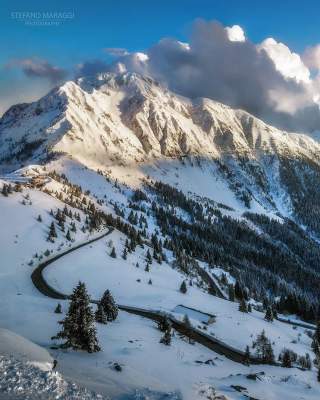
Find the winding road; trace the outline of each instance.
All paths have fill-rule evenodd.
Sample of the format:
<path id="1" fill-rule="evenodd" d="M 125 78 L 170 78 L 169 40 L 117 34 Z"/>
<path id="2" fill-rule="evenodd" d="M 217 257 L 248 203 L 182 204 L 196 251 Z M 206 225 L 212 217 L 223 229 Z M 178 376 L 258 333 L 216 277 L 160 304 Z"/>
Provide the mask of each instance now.
<path id="1" fill-rule="evenodd" d="M 229 345 L 219 340 L 195 327 L 187 328 L 182 322 L 171 315 L 158 310 L 152 310 L 118 304 L 119 309 L 123 311 L 147 318 L 153 321 L 157 322 L 162 319 L 165 314 L 171 322 L 172 326 L 176 331 L 192 340 L 225 357 L 231 360 L 242 364 L 244 360 L 244 352 Z M 71 296 L 58 291 L 48 284 L 43 276 L 43 272 L 46 267 L 68 254 L 97 241 L 107 236 L 113 232 L 114 228 L 109 228 L 107 231 L 94 238 L 73 247 L 52 257 L 41 263 L 35 268 L 31 276 L 32 281 L 35 287 L 44 295 L 53 299 L 67 300 Z M 250 360 L 251 364 L 260 364 L 262 361 L 251 355 Z M 91 300 L 92 303 L 97 304 L 98 300 Z"/>

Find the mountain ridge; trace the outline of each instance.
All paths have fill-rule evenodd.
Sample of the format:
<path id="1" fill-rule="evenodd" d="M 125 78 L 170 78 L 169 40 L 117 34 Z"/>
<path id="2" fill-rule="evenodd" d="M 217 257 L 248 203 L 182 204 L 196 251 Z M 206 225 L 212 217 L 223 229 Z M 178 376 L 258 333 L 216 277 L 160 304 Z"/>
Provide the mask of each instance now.
<path id="1" fill-rule="evenodd" d="M 38 101 L 11 107 L 0 120 L 0 158 L 3 166 L 13 169 L 32 163 L 46 163 L 64 153 L 90 168 L 104 170 L 117 165 L 137 168 L 141 165 L 155 162 L 196 158 L 201 165 L 201 159 L 214 167 L 215 175 L 225 181 L 244 205 L 249 208 L 253 199 L 266 209 L 292 215 L 315 231 L 320 233 L 320 213 L 313 209 L 310 218 L 310 202 L 320 199 L 320 191 L 316 188 L 320 182 L 320 145 L 307 135 L 286 132 L 270 126 L 246 112 L 232 108 L 209 99 L 201 98 L 193 100 L 176 95 L 150 78 L 133 73 L 105 73 L 89 78 L 79 78 L 54 89 Z"/>
<path id="2" fill-rule="evenodd" d="M 86 157 L 92 156 L 92 152 L 97 151 L 106 156 L 119 158 L 122 163 L 129 161 L 139 162 L 161 157 L 175 157 L 188 154 L 208 157 L 218 157 L 222 154 L 236 152 L 254 157 L 257 150 L 267 153 L 276 151 L 282 153 L 286 151 L 306 152 L 314 157 L 316 153 L 312 148 L 320 149 L 318 144 L 306 135 L 289 133 L 270 126 L 245 111 L 237 110 L 209 99 L 202 98 L 191 100 L 177 95 L 162 87 L 151 79 L 135 74 L 119 74 L 108 73 L 98 75 L 94 78 L 80 78 L 75 81 L 70 81 L 59 87 L 54 89 L 41 99 L 32 103 L 13 106 L 4 114 L 0 121 L 0 142 L 5 154 L 9 149 L 17 150 L 22 141 L 29 143 L 38 140 L 48 141 L 44 148 L 75 154 L 68 142 L 79 145 L 78 141 L 85 141 L 89 148 L 82 150 Z M 92 141 L 96 141 L 96 146 L 109 147 L 104 151 L 93 149 Z M 5 144 L 13 140 L 17 136 L 16 149 L 14 143 L 9 146 Z M 130 145 L 132 150 L 121 154 Z M 91 139 L 86 140 L 85 135 L 92 135 Z"/>

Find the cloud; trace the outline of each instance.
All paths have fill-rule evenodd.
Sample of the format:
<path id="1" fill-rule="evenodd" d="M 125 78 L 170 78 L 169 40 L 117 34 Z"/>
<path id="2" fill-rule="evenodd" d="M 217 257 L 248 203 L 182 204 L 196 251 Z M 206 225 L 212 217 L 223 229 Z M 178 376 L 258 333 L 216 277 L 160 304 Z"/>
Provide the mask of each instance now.
<path id="1" fill-rule="evenodd" d="M 205 21 L 200 19 L 195 21 L 188 43 L 182 42 L 172 38 L 164 38 L 144 52 L 129 52 L 123 48 L 107 48 L 103 51 L 116 58 L 110 63 L 99 59 L 86 61 L 76 66 L 74 72 L 75 77 L 94 75 L 101 72 L 110 72 L 122 73 L 128 70 L 152 77 L 173 91 L 190 98 L 205 97 L 222 102 L 236 108 L 241 108 L 261 118 L 267 122 L 288 130 L 309 132 L 320 131 L 320 45 L 308 48 L 302 56 L 290 50 L 288 46 L 272 38 L 267 38 L 261 43 L 255 44 L 248 39 L 239 24 L 227 28 L 215 21 Z M 28 59 L 15 60 L 9 64 L 9 68 L 20 67 L 27 76 L 47 78 L 48 82 L 57 83 L 66 78 L 66 70 L 53 66 L 44 60 L 32 58 Z"/>
<path id="2" fill-rule="evenodd" d="M 76 78 L 77 77 L 88 76 L 92 76 L 98 73 L 110 71 L 110 65 L 104 61 L 97 59 L 94 60 L 89 60 L 77 65 L 75 71 Z"/>
<path id="3" fill-rule="evenodd" d="M 118 48 L 114 47 L 116 48 L 107 48 L 103 49 L 106 53 L 112 56 L 119 57 L 124 56 L 129 54 L 129 52 L 124 48 Z"/>
<path id="4" fill-rule="evenodd" d="M 246 39 L 245 34 L 242 28 L 238 25 L 234 25 L 231 27 L 227 27 L 225 28 L 227 32 L 229 40 L 231 41 L 238 42 L 244 42 Z"/>
<path id="5" fill-rule="evenodd" d="M 307 47 L 303 55 L 303 60 L 306 66 L 307 66 L 311 69 L 318 70 L 320 70 L 320 44 L 317 45 L 312 47 Z"/>
<path id="6" fill-rule="evenodd" d="M 63 69 L 56 66 L 51 65 L 48 61 L 38 58 L 25 58 L 23 59 L 13 60 L 7 64 L 7 68 L 12 68 L 16 67 L 21 68 L 25 75 L 29 77 L 44 78 L 49 80 L 53 84 L 57 84 L 67 78 L 67 71 Z"/>
<path id="7" fill-rule="evenodd" d="M 318 91 L 319 85 L 310 78 L 310 72 L 299 55 L 293 52 L 285 45 L 270 38 L 257 45 L 246 38 L 241 27 L 237 26 L 224 28 L 220 23 L 213 21 L 196 20 L 189 43 L 182 43 L 177 40 L 166 38 L 161 40 L 147 51 L 144 58 L 138 57 L 136 52 L 120 58 L 120 62 L 125 66 L 127 70 L 146 74 L 153 77 L 174 91 L 191 98 L 206 97 L 225 103 L 237 108 L 242 108 L 271 123 L 286 129 L 307 131 L 320 130 L 320 114 L 318 105 L 315 101 Z"/>
<path id="8" fill-rule="evenodd" d="M 274 63 L 276 68 L 284 77 L 288 78 L 292 78 L 299 82 L 310 83 L 310 72 L 298 54 L 290 51 L 290 49 L 284 44 L 280 42 L 276 42 L 273 38 L 269 38 L 264 40 L 261 44 L 256 47 L 260 50 L 265 50 Z"/>

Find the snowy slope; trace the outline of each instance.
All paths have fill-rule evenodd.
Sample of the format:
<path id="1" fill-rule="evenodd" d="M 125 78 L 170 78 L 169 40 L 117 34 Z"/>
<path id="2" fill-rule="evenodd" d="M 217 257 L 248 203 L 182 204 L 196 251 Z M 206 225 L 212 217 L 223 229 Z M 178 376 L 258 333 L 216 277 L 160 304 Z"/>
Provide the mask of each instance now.
<path id="1" fill-rule="evenodd" d="M 85 160 L 93 164 L 105 166 L 108 159 L 113 164 L 117 162 L 127 164 L 133 161 L 144 161 L 161 156 L 175 157 L 188 154 L 215 157 L 230 153 L 246 155 L 254 159 L 259 159 L 260 154 L 276 153 L 281 154 L 289 153 L 315 155 L 319 149 L 319 145 L 307 136 L 287 133 L 267 125 L 244 111 L 236 110 L 208 99 L 199 99 L 194 102 L 176 95 L 160 86 L 153 80 L 134 74 L 101 74 L 93 78 L 81 78 L 75 82 L 71 81 L 52 91 L 45 97 L 30 105 L 14 106 L 5 113 L 0 123 L 0 141 L 3 157 L 17 153 L 22 150 L 28 153 L 28 144 L 39 148 L 38 157 L 41 150 L 60 151 L 73 155 L 81 161 Z M 29 155 L 23 154 L 25 158 Z"/>
<path id="2" fill-rule="evenodd" d="M 0 329 L 0 399 L 10 399 L 12 400 L 25 399 L 43 400 L 51 398 L 64 400 L 79 399 L 87 400 L 102 399 L 102 396 L 97 396 L 93 393 L 79 387 L 73 383 L 66 382 L 61 374 L 52 370 L 53 360 L 48 351 L 25 338 L 13 332 L 6 329 Z"/>
<path id="3" fill-rule="evenodd" d="M 162 310 L 173 314 L 176 306 L 181 305 L 199 310 L 217 316 L 216 322 L 208 328 L 208 332 L 216 337 L 241 350 L 245 349 L 246 345 L 250 345 L 256 336 L 264 329 L 267 335 L 274 344 L 274 350 L 277 357 L 284 347 L 289 347 L 300 355 L 310 352 L 311 340 L 303 328 L 292 329 L 292 326 L 276 321 L 269 323 L 264 320 L 264 314 L 256 311 L 246 314 L 239 312 L 237 303 L 223 300 L 205 293 L 194 286 L 188 288 L 188 294 L 183 294 L 179 291 L 179 287 L 184 278 L 182 274 L 172 268 L 166 263 L 158 264 L 154 262 L 149 272 L 144 272 L 146 250 L 137 250 L 134 255 L 129 254 L 127 260 L 123 260 L 121 256 L 124 240 L 117 232 L 113 232 L 106 240 L 102 240 L 94 244 L 89 248 L 80 249 L 76 254 L 70 254 L 51 265 L 45 270 L 44 275 L 48 283 L 63 293 L 70 293 L 78 281 L 84 281 L 92 298 L 99 299 L 106 288 L 110 289 L 119 303 L 154 310 Z M 118 256 L 115 260 L 109 256 L 110 250 L 109 243 L 110 239 L 115 245 Z M 200 319 L 194 319 L 195 327 L 200 323 Z M 189 315 L 192 320 L 195 315 L 191 312 Z M 153 285 L 148 284 L 150 278 Z M 139 268 L 135 267 L 138 261 Z"/>
<path id="4" fill-rule="evenodd" d="M 58 236 L 54 243 L 47 241 L 50 223 L 55 220 L 49 210 L 63 209 L 68 199 L 68 186 L 51 177 L 54 171 L 67 177 L 72 184 L 81 186 L 87 200 L 91 201 L 98 210 L 115 215 L 114 203 L 122 209 L 126 220 L 130 211 L 129 203 L 134 190 L 153 180 L 165 182 L 202 204 L 207 201 L 222 203 L 221 214 L 242 221 L 244 211 L 265 214 L 283 221 L 282 217 L 294 215 L 296 195 L 303 192 L 303 203 L 310 187 L 318 187 L 320 145 L 307 136 L 284 132 L 267 125 L 247 113 L 207 99 L 190 100 L 176 95 L 148 78 L 132 74 L 101 74 L 94 77 L 68 82 L 35 103 L 13 106 L 0 121 L 0 190 L 7 183 L 22 182 L 23 191 L 0 197 L 1 226 L 0 231 L 0 328 L 0 365 L 3 371 L 20 368 L 27 384 L 30 378 L 46 380 L 59 387 L 62 377 L 38 369 L 55 358 L 59 360 L 58 369 L 65 378 L 115 399 L 172 399 L 201 400 L 212 396 L 213 387 L 230 399 L 244 399 L 243 395 L 231 386 L 236 384 L 247 388 L 247 394 L 258 399 L 319 399 L 320 388 L 316 381 L 316 370 L 306 371 L 267 366 L 248 367 L 234 363 L 197 344 L 193 346 L 176 334 L 169 348 L 159 343 L 159 332 L 151 321 L 121 312 L 118 321 L 98 328 L 98 336 L 104 350 L 96 354 L 51 349 L 51 338 L 58 330 L 61 317 L 53 313 L 57 302 L 40 294 L 32 284 L 30 275 L 38 263 L 98 234 L 81 231 L 86 216 L 83 211 L 67 206 L 82 217 L 69 243 L 66 233 L 57 227 Z M 84 280 L 92 297 L 98 299 L 106 288 L 110 289 L 119 303 L 170 312 L 181 319 L 183 306 L 197 309 L 198 313 L 188 312 L 194 326 L 204 326 L 199 319 L 201 312 L 216 315 L 217 321 L 207 328 L 207 333 L 243 351 L 263 329 L 272 342 L 277 357 L 285 346 L 300 355 L 311 353 L 309 332 L 277 321 L 268 324 L 258 310 L 248 314 L 238 312 L 238 304 L 214 297 L 197 285 L 199 278 L 193 278 L 193 285 L 184 296 L 179 290 L 180 283 L 187 277 L 172 266 L 172 252 L 166 250 L 168 261 L 160 265 L 154 260 L 149 273 L 144 270 L 146 250 L 139 247 L 124 260 L 120 257 L 127 237 L 115 229 L 111 236 L 59 259 L 45 270 L 44 276 L 54 288 L 68 294 L 79 280 Z M 288 164 L 290 168 L 298 164 L 305 175 L 290 188 L 284 178 L 283 167 Z M 16 332 L 46 349 L 42 351 L 5 330 Z M 32 177 L 44 178 L 44 184 L 38 190 L 29 186 Z M 159 229 L 154 218 L 147 214 L 149 235 Z M 255 381 L 246 378 L 247 373 L 265 372 Z M 124 366 L 121 374 L 113 369 L 114 361 Z M 188 219 L 183 210 L 175 206 L 174 212 Z M 109 256 L 113 244 L 117 253 L 116 260 Z M 33 364 L 29 375 L 25 364 L 31 360 Z M 67 311 L 68 301 L 62 301 L 63 314 Z M 260 234 L 264 233 L 252 223 L 250 227 Z M 66 227 L 73 221 L 67 216 Z M 8 390 L 13 388 L 11 377 Z M 313 192 L 311 200 L 318 201 Z M 314 179 L 308 187 L 311 175 Z"/>
<path id="5" fill-rule="evenodd" d="M 17 360 L 25 362 L 38 367 L 45 371 L 48 371 L 52 369 L 53 360 L 48 351 L 41 347 L 33 343 L 22 336 L 18 335 L 13 332 L 6 329 L 0 328 L 0 352 L 2 356 L 11 357 Z"/>
<path id="6" fill-rule="evenodd" d="M 24 188 L 22 193 L 14 193 L 6 197 L 0 195 L 0 206 L 2 211 L 1 248 L 3 262 L 0 269 L 1 279 L 0 326 L 18 333 L 46 348 L 58 362 L 58 370 L 67 379 L 104 395 L 122 399 L 124 395 L 129 399 L 160 399 L 165 396 L 170 399 L 203 400 L 215 388 L 217 392 L 227 395 L 229 399 L 240 399 L 244 397 L 230 386 L 236 383 L 247 388 L 249 394 L 257 398 L 266 398 L 266 393 L 275 399 L 281 399 L 283 392 L 290 393 L 292 399 L 300 399 L 307 387 L 308 398 L 313 400 L 319 396 L 319 388 L 315 381 L 316 370 L 301 372 L 295 368 L 289 371 L 278 367 L 258 366 L 247 367 L 230 361 L 199 345 L 192 345 L 178 336 L 174 337 L 172 347 L 166 348 L 159 343 L 160 333 L 153 322 L 121 312 L 118 320 L 114 323 L 98 327 L 98 338 L 104 350 L 100 353 L 88 355 L 81 352 L 52 350 L 50 338 L 60 329 L 57 321 L 62 318 L 53 312 L 57 301 L 42 296 L 32 285 L 30 274 L 39 260 L 32 255 L 42 253 L 48 248 L 55 254 L 69 246 L 63 233 L 58 231 L 58 239 L 54 244 L 46 241 L 49 225 L 52 220 L 49 210 L 64 207 L 62 202 L 38 190 Z M 185 296 L 178 291 L 180 283 L 185 277 L 166 263 L 159 265 L 154 261 L 149 273 L 144 271 L 145 250 L 139 248 L 125 260 L 120 258 L 125 237 L 115 230 L 112 236 L 64 257 L 45 270 L 45 276 L 53 287 L 69 292 L 80 278 L 85 281 L 92 296 L 99 297 L 105 288 L 110 288 L 118 302 L 127 304 L 172 311 L 180 304 L 217 315 L 217 321 L 207 329 L 209 333 L 242 350 L 263 328 L 275 343 L 274 347 L 277 355 L 285 345 L 300 354 L 310 351 L 310 339 L 302 329 L 293 330 L 290 326 L 276 322 L 269 324 L 263 320 L 263 314 L 255 312 L 247 316 L 237 312 L 237 304 L 222 300 L 208 295 L 194 285 Z M 102 176 L 66 159 L 60 168 L 68 170 L 73 183 L 83 183 L 85 189 L 91 190 L 91 198 L 98 197 L 125 203 L 131 190 L 122 185 L 116 188 Z M 21 369 L 24 382 L 31 382 L 22 361 L 16 361 L 6 358 L 2 364 L 4 370 Z M 259 384 L 246 378 L 247 373 L 257 373 L 262 371 L 266 372 Z M 117 260 L 110 257 L 109 239 L 115 245 L 118 255 Z M 41 379 L 55 383 L 61 377 L 42 375 L 39 371 Z M 78 229 L 75 238 L 79 243 L 88 237 Z M 46 185 L 61 191 L 61 185 L 53 180 Z M 124 367 L 121 374 L 113 369 L 115 361 Z M 63 314 L 67 309 L 67 301 L 62 301 Z M 29 369 L 31 376 L 39 378 L 34 369 Z M 104 203 L 102 207 L 109 211 L 110 203 Z M 191 316 L 193 325 L 202 324 Z M 42 215 L 43 222 L 37 222 L 38 213 Z M 25 206 L 22 201 L 26 196 L 29 200 Z M 33 257 L 34 265 L 27 265 Z M 134 266 L 138 260 L 140 267 Z M 151 277 L 152 285 L 147 284 Z"/>
<path id="7" fill-rule="evenodd" d="M 3 170 L 11 170 L 32 163 L 45 162 L 62 154 L 66 154 L 88 167 L 105 171 L 124 168 L 146 172 L 160 166 L 173 172 L 177 160 L 198 170 L 203 162 L 205 169 L 210 170 L 215 179 L 221 182 L 216 188 L 219 193 L 221 185 L 243 202 L 246 197 L 266 208 L 280 211 L 285 214 L 292 212 L 291 196 L 283 176 L 283 161 L 299 161 L 316 171 L 319 166 L 320 144 L 305 135 L 284 132 L 268 125 L 242 110 L 236 110 L 208 99 L 191 100 L 172 93 L 151 79 L 135 74 L 118 74 L 108 73 L 89 78 L 81 78 L 76 81 L 71 81 L 53 90 L 37 102 L 14 106 L 8 110 L 0 120 L 0 158 Z"/>

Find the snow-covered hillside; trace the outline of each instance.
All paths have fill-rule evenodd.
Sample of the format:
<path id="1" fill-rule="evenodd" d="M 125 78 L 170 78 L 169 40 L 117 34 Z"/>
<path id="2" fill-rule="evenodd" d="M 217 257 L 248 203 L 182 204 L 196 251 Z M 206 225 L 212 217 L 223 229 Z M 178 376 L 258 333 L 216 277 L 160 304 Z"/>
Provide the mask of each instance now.
<path id="1" fill-rule="evenodd" d="M 60 373 L 53 370 L 53 360 L 48 351 L 23 337 L 11 331 L 4 329 L 0 329 L 0 399 L 19 400 L 25 399 L 44 400 L 50 398 L 65 400 L 74 400 L 79 399 L 88 400 L 103 399 L 103 397 L 80 387 L 73 383 L 69 383 L 64 380 Z"/>
<path id="2" fill-rule="evenodd" d="M 35 103 L 13 106 L 0 120 L 0 367 L 1 371 L 0 394 L 12 398 L 37 398 L 32 391 L 39 391 L 39 398 L 96 398 L 92 391 L 117 400 L 160 399 L 211 400 L 255 398 L 260 400 L 318 399 L 320 395 L 312 336 L 319 310 L 320 279 L 319 264 L 320 210 L 314 206 L 320 199 L 320 145 L 305 135 L 283 132 L 244 112 L 207 99 L 187 99 L 170 92 L 151 79 L 134 74 L 100 74 L 91 78 L 80 78 L 55 89 Z M 95 325 L 102 352 L 92 353 L 59 348 L 59 340 L 52 340 L 68 310 L 69 300 L 52 298 L 41 285 L 47 285 L 57 293 L 70 294 L 79 280 L 85 283 L 91 299 L 98 300 L 108 288 L 122 308 L 116 321 Z M 228 358 L 228 352 L 217 353 L 203 342 L 182 334 L 175 328 L 170 347 L 160 343 L 161 334 L 151 317 L 128 314 L 125 306 L 165 313 L 178 322 L 189 316 L 193 329 L 238 352 L 238 359 Z M 254 363 L 258 355 L 255 340 L 263 330 L 270 341 L 275 357 L 269 364 L 247 365 L 242 363 L 246 345 Z M 282 322 L 281 318 L 267 321 L 266 312 L 283 314 L 295 321 L 307 320 L 309 325 L 301 326 Z M 291 368 L 281 367 L 284 348 L 291 351 Z M 30 276 L 43 267 L 43 283 L 36 285 Z M 58 360 L 57 372 L 50 371 L 53 359 Z M 59 301 L 62 308 L 62 316 L 54 312 Z"/>
<path id="3" fill-rule="evenodd" d="M 312 157 L 319 152 L 319 145 L 307 136 L 290 134 L 269 126 L 244 111 L 236 110 L 208 99 L 199 99 L 195 101 L 180 97 L 161 87 L 156 81 L 134 74 L 117 75 L 109 73 L 99 75 L 93 78 L 83 78 L 66 83 L 35 103 L 14 106 L 6 112 L 1 120 L 0 131 L 2 158 L 15 154 L 23 158 L 30 156 L 29 151 L 34 150 L 32 156 L 39 156 L 44 149 L 71 154 L 79 160 L 96 166 L 105 166 L 116 162 L 129 164 L 135 161 L 145 161 L 162 156 L 173 157 L 188 155 L 199 155 L 203 157 L 216 157 L 229 153 L 246 156 L 259 160 L 261 154 L 305 154 Z"/>
<path id="4" fill-rule="evenodd" d="M 112 398 L 145 399 L 160 399 L 164 398 L 192 400 L 224 395 L 229 399 L 242 399 L 244 392 L 255 398 L 280 399 L 289 392 L 292 399 L 300 399 L 307 389 L 307 399 L 316 399 L 320 392 L 315 378 L 316 370 L 306 371 L 261 365 L 248 367 L 229 360 L 198 344 L 191 344 L 177 333 L 168 348 L 159 342 L 161 336 L 154 322 L 121 311 L 116 321 L 105 326 L 98 324 L 98 336 L 103 352 L 89 355 L 82 352 L 66 351 L 50 348 L 56 344 L 49 339 L 59 330 L 57 322 L 61 317 L 53 312 L 58 301 L 43 296 L 33 287 L 30 275 L 39 262 L 95 236 L 100 232 L 83 233 L 81 229 L 86 213 L 80 209 L 81 223 L 76 220 L 77 232 L 72 234 L 74 242 L 67 241 L 65 233 L 57 226 L 57 239 L 52 243 L 47 241 L 50 224 L 55 220 L 50 211 L 64 208 L 68 185 L 50 177 L 41 190 L 22 186 L 22 191 L 0 196 L 0 203 L 5 229 L 1 229 L 1 251 L 4 262 L 1 267 L 1 290 L 0 325 L 22 335 L 47 349 L 53 358 L 58 360 L 58 370 L 65 378 L 50 372 L 38 372 L 37 365 L 27 370 L 24 365 L 24 360 L 8 358 L 8 353 L 3 352 L 2 369 L 12 371 L 9 379 L 5 379 L 5 390 L 13 390 L 15 373 L 19 373 L 25 389 L 31 378 L 47 382 L 49 391 L 52 384 L 67 391 L 65 379 Z M 196 309 L 202 312 L 216 315 L 216 322 L 208 326 L 207 333 L 242 351 L 255 340 L 256 336 L 264 329 L 273 344 L 276 357 L 286 346 L 301 356 L 312 351 L 310 346 L 311 340 L 304 328 L 296 328 L 278 321 L 266 322 L 263 313 L 255 311 L 249 314 L 238 312 L 238 303 L 223 300 L 208 294 L 199 277 L 192 277 L 193 286 L 188 288 L 187 294 L 180 293 L 179 288 L 186 275 L 173 266 L 174 257 L 171 251 L 167 251 L 167 262 L 158 263 L 153 260 L 149 272 L 145 271 L 145 257 L 147 249 L 138 247 L 125 261 L 122 257 L 126 236 L 116 229 L 110 236 L 61 258 L 46 269 L 43 275 L 50 285 L 62 292 L 69 293 L 79 279 L 85 282 L 92 297 L 98 299 L 106 288 L 110 289 L 119 303 L 170 312 L 178 319 L 189 313 L 188 308 L 181 314 L 175 308 L 180 305 Z M 105 177 L 72 161 L 65 159 L 48 164 L 45 171 L 40 166 L 20 171 L 27 176 L 48 173 L 51 168 L 68 175 L 69 181 L 82 186 L 87 195 L 102 211 L 115 213 L 112 204 L 116 203 L 123 206 L 128 216 L 127 203 L 133 192 L 128 184 L 135 188 L 142 183 L 134 172 L 126 181 L 126 185 L 107 181 Z M 240 202 L 230 197 L 230 203 L 235 209 L 225 208 L 225 214 L 239 218 L 244 210 Z M 199 186 L 198 195 L 214 197 L 215 191 Z M 148 230 L 151 234 L 157 226 L 151 215 L 148 219 Z M 206 327 L 190 312 L 190 319 L 194 326 Z M 192 184 L 183 178 L 185 193 L 192 189 Z M 68 301 L 61 301 L 63 314 L 67 312 Z M 117 258 L 110 257 L 111 246 L 116 248 Z M 116 363 L 123 369 L 120 373 L 113 368 Z M 65 221 L 66 228 L 75 219 Z M 118 178 L 126 177 L 118 171 Z M 255 381 L 246 377 L 257 376 Z M 77 386 L 72 386 L 75 391 L 80 390 Z M 10 180 L 0 182 L 6 185 Z M 47 249 L 52 253 L 44 254 Z"/>
<path id="5" fill-rule="evenodd" d="M 223 181 L 246 206 L 250 206 L 251 201 L 285 214 L 296 212 L 304 223 L 311 223 L 301 210 L 300 193 L 308 188 L 302 174 L 306 174 L 306 168 L 311 169 L 309 174 L 318 174 L 320 145 L 308 136 L 284 132 L 268 125 L 242 110 L 236 110 L 208 99 L 187 99 L 170 92 L 149 78 L 127 73 L 118 74 L 108 73 L 89 78 L 79 78 L 53 90 L 37 102 L 13 106 L 0 119 L 0 158 L 3 170 L 10 170 L 34 162 L 45 162 L 62 154 L 67 154 L 88 167 L 105 171 L 111 168 L 124 166 L 130 169 L 140 169 L 158 162 L 165 163 L 172 170 L 171 163 L 178 159 L 182 162 L 192 162 L 198 168 L 204 161 L 213 171 L 213 175 Z M 292 185 L 290 172 L 294 167 L 298 185 Z"/>

